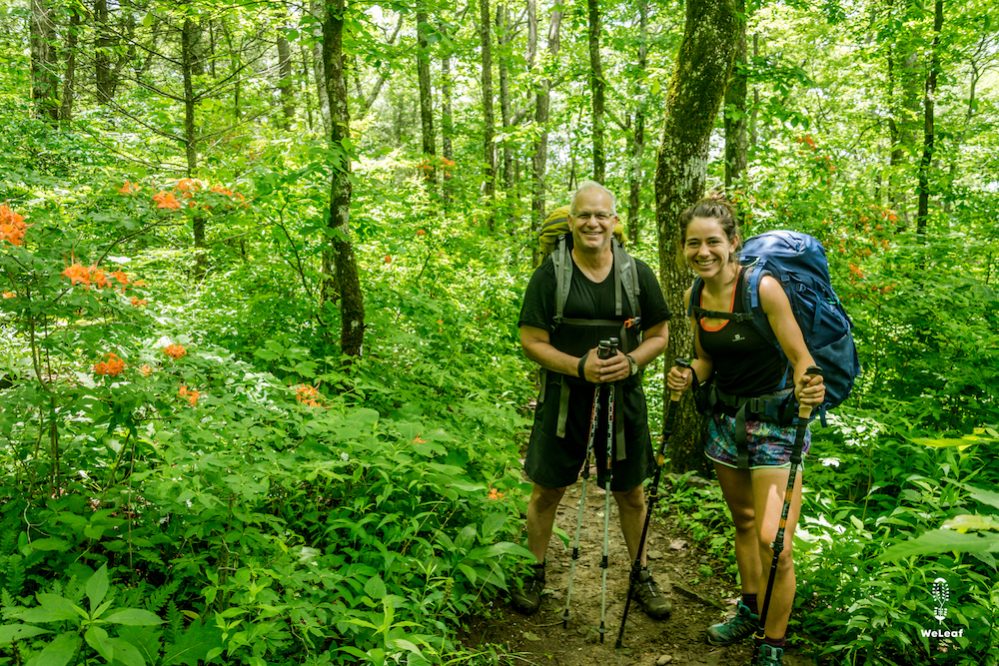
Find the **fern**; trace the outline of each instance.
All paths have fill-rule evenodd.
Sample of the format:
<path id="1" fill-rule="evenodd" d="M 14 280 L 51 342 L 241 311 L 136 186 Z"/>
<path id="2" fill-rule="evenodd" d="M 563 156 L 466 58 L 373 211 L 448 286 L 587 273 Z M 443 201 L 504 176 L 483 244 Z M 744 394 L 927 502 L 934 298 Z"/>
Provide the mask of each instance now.
<path id="1" fill-rule="evenodd" d="M 154 592 L 145 599 L 145 608 L 153 612 L 158 613 L 172 598 L 181 585 L 181 578 L 174 578 L 167 583 L 154 590 Z"/>
<path id="2" fill-rule="evenodd" d="M 183 628 L 183 617 L 175 602 L 171 599 L 168 603 L 166 613 L 166 617 L 165 638 L 166 642 L 171 644 L 176 642 Z"/>

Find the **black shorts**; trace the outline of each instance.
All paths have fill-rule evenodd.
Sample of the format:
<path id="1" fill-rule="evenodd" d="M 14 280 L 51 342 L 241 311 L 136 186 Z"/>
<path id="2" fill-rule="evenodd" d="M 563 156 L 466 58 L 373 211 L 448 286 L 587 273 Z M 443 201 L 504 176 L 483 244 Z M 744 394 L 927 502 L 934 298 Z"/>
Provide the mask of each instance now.
<path id="1" fill-rule="evenodd" d="M 548 381 L 536 408 L 533 428 L 524 466 L 525 472 L 531 481 L 545 488 L 559 488 L 571 485 L 580 476 L 586 455 L 595 386 L 576 381 L 571 382 L 565 436 L 559 439 L 557 432 L 561 381 Z M 616 491 L 629 491 L 651 476 L 655 466 L 648 424 L 646 400 L 640 382 L 636 379 L 627 382 L 615 401 L 615 418 L 624 420 L 625 459 L 611 461 L 611 490 Z M 593 445 L 593 454 L 596 458 L 599 484 L 604 487 L 606 480 L 608 434 L 607 419 L 608 397 L 612 386 L 603 384 Z"/>

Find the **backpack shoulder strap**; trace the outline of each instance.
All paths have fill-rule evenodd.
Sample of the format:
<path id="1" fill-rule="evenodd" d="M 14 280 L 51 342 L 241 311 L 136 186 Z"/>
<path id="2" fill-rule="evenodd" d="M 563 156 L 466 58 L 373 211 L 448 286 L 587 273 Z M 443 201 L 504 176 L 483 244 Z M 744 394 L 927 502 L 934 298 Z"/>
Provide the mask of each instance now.
<path id="1" fill-rule="evenodd" d="M 638 276 L 637 264 L 616 239 L 612 239 L 612 245 L 614 256 L 615 290 L 615 316 L 624 316 L 622 290 L 633 310 L 632 317 L 641 317 L 641 308 L 639 299 L 640 293 L 640 287 Z"/>
<path id="2" fill-rule="evenodd" d="M 692 285 L 690 299 L 687 310 L 688 315 L 699 319 L 703 317 L 719 319 L 733 320 L 739 322 L 743 322 L 753 320 L 755 315 L 750 311 L 738 312 L 716 311 L 704 308 L 699 305 L 704 285 L 703 279 L 696 276 Z"/>
<path id="3" fill-rule="evenodd" d="M 567 300 L 571 284 L 572 272 L 572 260 L 570 255 L 569 244 L 565 234 L 557 239 L 555 248 L 551 255 L 556 279 L 555 310 L 554 325 L 559 325 L 563 319 L 564 307 Z"/>

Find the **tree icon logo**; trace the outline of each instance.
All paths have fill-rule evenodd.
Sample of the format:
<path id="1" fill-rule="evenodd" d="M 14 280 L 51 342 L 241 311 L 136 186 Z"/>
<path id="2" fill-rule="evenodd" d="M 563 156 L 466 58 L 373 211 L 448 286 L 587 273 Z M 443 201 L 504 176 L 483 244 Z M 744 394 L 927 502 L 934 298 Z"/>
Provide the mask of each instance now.
<path id="1" fill-rule="evenodd" d="M 936 578 L 933 582 L 931 593 L 935 603 L 934 612 L 934 616 L 940 623 L 947 617 L 948 611 L 947 605 L 950 595 L 949 586 L 946 580 L 942 578 Z"/>

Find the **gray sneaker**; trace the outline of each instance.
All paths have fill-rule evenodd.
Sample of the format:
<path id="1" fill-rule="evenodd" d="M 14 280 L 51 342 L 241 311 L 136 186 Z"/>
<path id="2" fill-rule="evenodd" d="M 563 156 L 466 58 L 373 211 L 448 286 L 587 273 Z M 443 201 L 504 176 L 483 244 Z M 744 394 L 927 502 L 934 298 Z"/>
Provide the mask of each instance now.
<path id="1" fill-rule="evenodd" d="M 532 572 L 522 580 L 520 586 L 514 589 L 511 594 L 511 602 L 515 610 L 525 615 L 532 615 L 539 609 L 545 582 L 544 564 L 532 565 Z"/>
<path id="2" fill-rule="evenodd" d="M 712 645 L 725 646 L 738 642 L 752 635 L 759 626 L 759 615 L 752 612 L 741 600 L 738 605 L 736 614 L 723 622 L 710 626 L 707 630 L 707 642 Z"/>
<path id="3" fill-rule="evenodd" d="M 633 582 L 631 592 L 634 598 L 645 613 L 653 619 L 666 619 L 671 613 L 672 605 L 670 600 L 661 592 L 658 585 L 647 568 L 643 568 L 639 573 L 638 580 Z"/>

